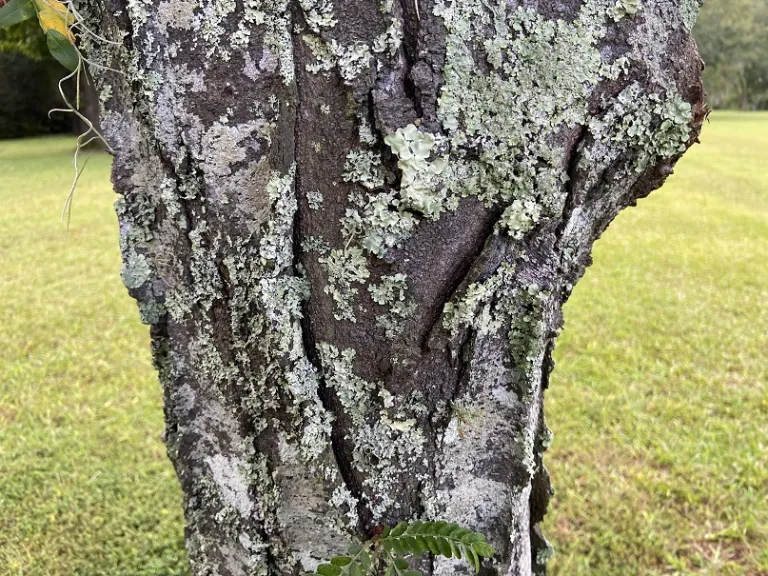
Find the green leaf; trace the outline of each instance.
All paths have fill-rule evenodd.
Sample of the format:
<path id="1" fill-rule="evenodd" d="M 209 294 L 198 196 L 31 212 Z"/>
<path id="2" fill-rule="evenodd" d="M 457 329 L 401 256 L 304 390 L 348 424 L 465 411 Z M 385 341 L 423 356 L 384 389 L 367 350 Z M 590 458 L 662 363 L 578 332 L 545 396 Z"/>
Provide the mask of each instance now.
<path id="1" fill-rule="evenodd" d="M 462 541 L 467 537 L 472 535 L 473 533 L 472 531 L 465 528 L 460 528 L 451 534 L 451 538 Z"/>
<path id="2" fill-rule="evenodd" d="M 421 528 L 424 523 L 421 521 L 417 520 L 410 523 L 407 530 L 407 533 L 411 534 L 415 534 L 419 533 Z"/>
<path id="3" fill-rule="evenodd" d="M 359 558 L 360 564 L 365 571 L 369 570 L 371 566 L 371 559 L 369 554 L 367 550 L 362 550 L 359 554 Z"/>
<path id="4" fill-rule="evenodd" d="M 403 558 L 397 557 L 395 558 L 394 559 L 394 563 L 396 567 L 400 570 L 405 570 L 409 568 L 409 563 Z"/>
<path id="5" fill-rule="evenodd" d="M 392 551 L 397 554 L 402 556 L 408 554 L 409 552 L 408 548 L 407 548 L 400 538 L 391 540 L 392 544 Z"/>
<path id="6" fill-rule="evenodd" d="M 451 558 L 453 554 L 452 553 L 452 549 L 449 543 L 449 541 L 441 537 L 435 538 L 441 555 L 447 558 Z"/>
<path id="7" fill-rule="evenodd" d="M 398 523 L 392 530 L 390 533 L 390 537 L 392 538 L 401 536 L 406 531 L 408 527 L 408 523 L 403 521 Z"/>
<path id="8" fill-rule="evenodd" d="M 66 68 L 71 71 L 76 70 L 80 63 L 80 57 L 78 52 L 70 40 L 56 30 L 51 29 L 46 32 L 48 48 L 53 57 Z"/>
<path id="9" fill-rule="evenodd" d="M 412 537 L 417 541 L 420 549 L 420 555 L 431 550 L 429 546 L 428 541 L 431 537 L 422 535 L 416 535 Z"/>
<path id="10" fill-rule="evenodd" d="M 486 542 L 478 542 L 473 545 L 473 549 L 478 555 L 489 558 L 493 556 L 495 552 L 492 546 Z"/>
<path id="11" fill-rule="evenodd" d="M 342 571 L 340 567 L 329 564 L 320 564 L 317 568 L 317 573 L 321 576 L 339 576 Z"/>
<path id="12" fill-rule="evenodd" d="M 476 573 L 480 571 L 480 561 L 478 556 L 472 548 L 466 545 L 463 550 L 466 559 L 474 569 Z"/>
<path id="13" fill-rule="evenodd" d="M 440 549 L 437 543 L 437 538 L 430 536 L 425 536 L 424 540 L 429 550 L 432 554 L 439 555 L 441 554 Z"/>
<path id="14" fill-rule="evenodd" d="M 26 20 L 36 15 L 35 7 L 32 0 L 11 0 L 0 8 L 0 29 L 5 28 Z"/>
<path id="15" fill-rule="evenodd" d="M 410 536 L 405 536 L 400 539 L 404 546 L 415 555 L 421 555 L 424 551 L 421 547 L 418 542 L 414 537 Z"/>
<path id="16" fill-rule="evenodd" d="M 461 560 L 462 556 L 461 551 L 459 547 L 455 542 L 455 541 L 449 539 L 448 542 L 450 546 L 454 556 L 455 557 Z"/>
<path id="17" fill-rule="evenodd" d="M 462 539 L 463 542 L 472 544 L 480 542 L 485 542 L 486 540 L 484 535 L 480 533 L 475 532 L 471 532 L 468 536 Z"/>
<path id="18" fill-rule="evenodd" d="M 429 533 L 433 535 L 437 535 L 441 532 L 439 531 L 448 524 L 446 521 L 437 521 L 439 522 L 429 523 L 431 524 L 429 528 Z"/>
<path id="19" fill-rule="evenodd" d="M 384 576 L 424 576 L 421 572 L 410 568 L 409 558 L 422 555 L 427 552 L 448 558 L 465 559 L 475 572 L 479 572 L 481 565 L 481 557 L 493 557 L 494 550 L 483 534 L 446 521 L 431 522 L 416 520 L 412 522 L 401 521 L 394 528 L 382 527 L 380 535 L 362 544 L 353 543 L 348 546 L 349 555 L 334 556 L 329 563 L 319 565 L 316 571 L 316 576 L 369 576 L 374 567 L 371 555 L 372 550 L 377 555 L 382 552 L 382 548 L 386 551 L 376 567 L 384 570 Z"/>

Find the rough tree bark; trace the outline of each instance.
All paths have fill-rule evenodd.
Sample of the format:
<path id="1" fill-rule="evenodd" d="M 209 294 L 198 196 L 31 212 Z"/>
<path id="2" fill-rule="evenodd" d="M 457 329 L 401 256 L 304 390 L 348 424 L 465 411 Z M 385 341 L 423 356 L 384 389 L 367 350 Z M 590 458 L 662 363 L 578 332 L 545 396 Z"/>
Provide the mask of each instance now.
<path id="1" fill-rule="evenodd" d="M 194 574 L 298 574 L 386 524 L 409 518 L 449 519 L 485 533 L 498 552 L 483 573 L 519 576 L 545 573 L 550 549 L 539 528 L 552 489 L 541 456 L 551 438 L 541 411 L 563 304 L 590 260 L 591 245 L 620 210 L 661 185 L 682 153 L 695 141 L 706 113 L 700 81 L 701 63 L 690 33 L 699 6 L 696 0 L 81 0 L 91 26 L 114 43 L 88 43 L 86 50 L 95 67 L 105 133 L 115 152 L 114 173 L 125 283 L 151 330 L 154 358 L 164 388 L 168 451 L 184 490 L 188 549 Z M 452 560 L 427 560 L 422 567 L 431 575 L 467 570 Z"/>

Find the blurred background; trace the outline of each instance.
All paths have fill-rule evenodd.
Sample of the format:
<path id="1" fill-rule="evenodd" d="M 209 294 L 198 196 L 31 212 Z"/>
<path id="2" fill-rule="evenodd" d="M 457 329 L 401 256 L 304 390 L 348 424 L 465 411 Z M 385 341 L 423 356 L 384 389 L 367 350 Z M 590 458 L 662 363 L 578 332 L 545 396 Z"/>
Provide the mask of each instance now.
<path id="1" fill-rule="evenodd" d="M 548 422 L 556 437 L 546 459 L 557 491 L 544 529 L 556 549 L 551 573 L 564 576 L 697 575 L 768 576 L 768 256 L 768 111 L 768 59 L 768 0 L 708 0 L 695 31 L 706 64 L 705 85 L 714 111 L 698 145 L 685 156 L 664 188 L 621 215 L 595 247 L 594 262 L 566 307 L 566 327 L 556 349 L 557 365 L 547 399 Z M 68 241 L 59 217 L 71 181 L 74 135 L 83 130 L 70 116 L 46 114 L 60 103 L 56 85 L 64 70 L 49 57 L 39 27 L 32 21 L 0 34 L 0 408 L 0 575 L 84 575 L 166 576 L 187 574 L 179 490 L 163 445 L 161 392 L 151 365 L 147 332 L 119 279 L 120 262 L 107 155 L 94 150 L 77 189 Z M 94 95 L 85 92 L 86 108 L 96 107 Z"/>

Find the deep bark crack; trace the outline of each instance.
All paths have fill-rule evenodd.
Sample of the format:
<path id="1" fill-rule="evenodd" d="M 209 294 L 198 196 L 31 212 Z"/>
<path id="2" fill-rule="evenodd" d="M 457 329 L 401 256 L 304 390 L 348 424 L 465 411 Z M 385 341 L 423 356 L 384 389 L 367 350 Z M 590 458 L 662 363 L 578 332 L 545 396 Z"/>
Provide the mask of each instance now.
<path id="1" fill-rule="evenodd" d="M 333 419 L 331 426 L 331 450 L 339 473 L 346 488 L 357 500 L 358 531 L 366 537 L 371 537 L 371 513 L 365 505 L 362 498 L 362 488 L 354 472 L 352 460 L 345 449 L 344 444 L 345 432 L 339 414 L 343 413 L 343 408 L 327 386 L 323 373 L 322 364 L 317 348 L 316 338 L 312 329 L 308 303 L 304 302 L 302 306 L 302 316 L 299 321 L 304 349 L 307 358 L 316 370 L 318 381 L 318 396 L 324 409 L 332 415 Z M 296 274 L 300 268 L 302 253 L 301 245 L 302 235 L 302 199 L 304 192 L 302 184 L 302 167 L 299 161 L 303 133 L 300 120 L 302 109 L 305 103 L 302 84 L 297 73 L 296 78 L 296 101 L 293 131 L 293 157 L 296 164 L 294 179 L 294 192 L 296 196 L 297 206 L 293 223 L 293 269 Z M 292 11 L 296 16 L 295 5 Z"/>

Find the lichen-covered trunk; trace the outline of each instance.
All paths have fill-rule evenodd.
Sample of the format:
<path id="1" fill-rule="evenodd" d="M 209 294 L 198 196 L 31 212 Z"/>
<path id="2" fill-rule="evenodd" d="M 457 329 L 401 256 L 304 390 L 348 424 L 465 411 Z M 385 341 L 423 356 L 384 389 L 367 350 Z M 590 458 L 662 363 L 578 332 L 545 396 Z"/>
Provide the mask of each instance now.
<path id="1" fill-rule="evenodd" d="M 195 575 L 299 574 L 384 525 L 411 518 L 453 520 L 485 534 L 498 553 L 482 567 L 485 574 L 543 575 L 550 550 L 538 528 L 552 490 L 541 457 L 550 439 L 542 408 L 563 303 L 588 264 L 591 245 L 620 210 L 659 186 L 696 136 L 705 114 L 697 51 L 689 33 L 699 6 L 695 0 L 82 0 L 91 22 L 104 40 L 82 36 L 103 105 L 102 126 L 115 153 L 114 172 L 125 282 L 151 331 L 155 361 L 164 387 L 167 447 L 184 491 L 188 550 Z M 430 575 L 468 570 L 455 560 L 426 559 L 421 567 Z"/>

